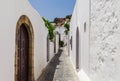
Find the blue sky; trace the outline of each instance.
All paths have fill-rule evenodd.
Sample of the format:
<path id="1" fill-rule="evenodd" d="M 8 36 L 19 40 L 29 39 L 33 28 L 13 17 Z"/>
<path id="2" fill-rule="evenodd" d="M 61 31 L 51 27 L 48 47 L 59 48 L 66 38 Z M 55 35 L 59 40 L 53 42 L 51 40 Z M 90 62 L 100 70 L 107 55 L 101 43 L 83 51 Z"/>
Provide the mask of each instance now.
<path id="1" fill-rule="evenodd" d="M 66 17 L 64 16 L 68 15 L 72 14 L 74 8 L 75 2 L 77 0 L 29 0 L 32 5 L 40 14 L 42 16 L 46 18 L 51 21 L 56 17 Z"/>

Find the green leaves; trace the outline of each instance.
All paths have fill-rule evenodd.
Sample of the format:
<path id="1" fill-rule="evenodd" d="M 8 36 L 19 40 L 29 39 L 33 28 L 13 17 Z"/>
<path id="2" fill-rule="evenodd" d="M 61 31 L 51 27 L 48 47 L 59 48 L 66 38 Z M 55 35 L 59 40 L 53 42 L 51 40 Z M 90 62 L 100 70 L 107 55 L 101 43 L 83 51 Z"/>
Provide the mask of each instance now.
<path id="1" fill-rule="evenodd" d="M 62 47 L 64 46 L 64 42 L 63 41 L 59 41 L 59 46 Z"/>
<path id="2" fill-rule="evenodd" d="M 46 27 L 47 27 L 49 33 L 50 39 L 53 43 L 54 37 L 54 31 L 55 27 L 47 20 L 43 17 L 42 18 L 44 22 Z"/>
<path id="3" fill-rule="evenodd" d="M 67 30 L 66 30 L 64 32 L 67 36 L 69 31 Z"/>
<path id="4" fill-rule="evenodd" d="M 68 30 L 69 30 L 69 24 L 67 23 L 63 26 Z"/>
<path id="5" fill-rule="evenodd" d="M 70 27 L 68 23 L 67 23 L 63 26 L 67 29 L 64 31 L 67 36 L 69 31 L 69 27 Z"/>

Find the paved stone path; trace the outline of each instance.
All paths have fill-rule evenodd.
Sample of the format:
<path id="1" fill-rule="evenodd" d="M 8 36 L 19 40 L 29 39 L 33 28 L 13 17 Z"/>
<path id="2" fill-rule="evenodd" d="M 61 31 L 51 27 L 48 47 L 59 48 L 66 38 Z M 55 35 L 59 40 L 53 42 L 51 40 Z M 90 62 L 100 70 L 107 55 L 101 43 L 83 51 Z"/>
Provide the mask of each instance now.
<path id="1" fill-rule="evenodd" d="M 59 60 L 61 61 L 59 65 L 58 64 L 55 72 L 53 81 L 78 81 L 78 78 L 75 70 L 69 56 L 68 55 L 66 48 L 63 48 L 63 52 L 60 57 Z"/>
<path id="2" fill-rule="evenodd" d="M 78 81 L 76 74 L 76 73 L 75 69 L 74 69 L 71 61 L 69 56 L 68 55 L 66 50 L 65 47 L 60 50 L 59 51 L 52 59 L 45 69 L 44 70 L 40 77 L 37 81 Z"/>
<path id="3" fill-rule="evenodd" d="M 61 55 L 63 50 L 60 49 L 59 51 L 52 59 L 48 64 L 44 70 L 43 71 L 41 75 L 38 79 L 37 81 L 53 81 L 54 75 L 57 65 L 59 65 L 60 61 L 59 62 L 59 58 Z"/>

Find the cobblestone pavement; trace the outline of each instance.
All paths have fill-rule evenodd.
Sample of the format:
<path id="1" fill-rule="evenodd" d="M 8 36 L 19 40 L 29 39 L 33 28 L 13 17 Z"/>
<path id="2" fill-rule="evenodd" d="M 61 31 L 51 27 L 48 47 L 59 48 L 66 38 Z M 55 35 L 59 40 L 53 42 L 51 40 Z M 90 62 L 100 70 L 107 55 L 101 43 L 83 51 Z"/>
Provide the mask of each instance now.
<path id="1" fill-rule="evenodd" d="M 59 65 L 58 64 L 55 72 L 53 81 L 78 81 L 77 73 L 76 72 L 71 61 L 69 56 L 68 55 L 66 48 L 63 48 L 63 52 L 60 57 L 59 60 L 61 61 Z"/>
<path id="2" fill-rule="evenodd" d="M 40 77 L 37 81 L 79 81 L 77 79 L 76 72 L 73 66 L 69 56 L 68 55 L 66 50 L 65 47 L 60 50 L 59 51 L 52 59 L 46 67 L 42 73 Z"/>

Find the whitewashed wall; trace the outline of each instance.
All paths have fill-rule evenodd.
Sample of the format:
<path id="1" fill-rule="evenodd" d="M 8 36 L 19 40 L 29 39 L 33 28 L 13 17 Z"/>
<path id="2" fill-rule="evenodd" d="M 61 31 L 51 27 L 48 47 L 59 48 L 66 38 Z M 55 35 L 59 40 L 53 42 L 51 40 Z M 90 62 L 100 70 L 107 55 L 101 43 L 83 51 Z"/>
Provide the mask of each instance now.
<path id="1" fill-rule="evenodd" d="M 76 31 L 78 26 L 79 30 L 79 68 L 80 66 L 79 70 L 77 70 L 80 81 L 87 81 L 86 78 L 89 74 L 89 0 L 77 0 L 76 2 L 72 16 L 72 18 L 70 24 L 70 28 L 69 41 L 72 35 L 72 50 L 69 51 L 71 52 L 69 52 L 74 65 L 75 65 L 76 68 Z M 84 28 L 84 27 L 84 23 L 86 23 L 86 32 Z M 84 75 L 85 78 L 81 80 L 81 77 L 82 79 Z M 71 47 L 70 48 L 71 50 Z M 84 72 L 81 72 L 82 71 Z"/>
<path id="2" fill-rule="evenodd" d="M 80 54 L 81 56 L 81 69 L 79 73 L 78 71 L 78 75 L 80 79 L 80 81 L 119 81 L 120 77 L 119 78 L 120 74 L 120 49 L 119 51 L 120 45 L 120 26 L 119 28 L 120 22 L 120 9 L 119 11 L 120 5 L 119 7 L 120 1 L 118 0 L 90 0 L 90 4 L 88 0 L 77 0 L 73 14 L 71 24 L 71 29 L 70 36 L 73 36 L 73 50 L 70 51 L 71 57 L 75 65 L 75 58 L 76 44 L 75 28 L 78 26 L 79 26 L 80 34 L 81 46 L 80 44 L 81 50 Z M 86 22 L 87 22 L 87 30 L 85 34 L 83 31 L 83 23 Z M 88 20 L 88 19 L 90 16 L 90 24 Z M 90 38 L 90 43 L 89 42 L 89 36 Z M 89 12 L 90 14 L 90 15 L 88 14 Z M 90 30 L 90 32 L 88 31 Z M 90 45 L 89 47 L 89 43 Z M 80 7 L 77 7 L 78 6 Z M 90 29 L 89 28 L 90 26 Z"/>
<path id="3" fill-rule="evenodd" d="M 55 54 L 57 54 L 59 49 L 59 34 L 57 34 L 55 35 L 56 45 L 56 49 L 54 50 L 56 50 Z M 54 42 L 54 44 L 55 44 L 55 43 Z"/>
<path id="4" fill-rule="evenodd" d="M 59 34 L 57 34 L 56 37 L 56 54 L 59 50 Z"/>
<path id="5" fill-rule="evenodd" d="M 50 40 L 50 61 L 55 54 L 54 51 L 54 42 L 51 42 Z"/>
<path id="6" fill-rule="evenodd" d="M 91 20 L 90 37 L 90 70 L 91 76 L 92 81 L 119 81 L 120 79 L 120 0 L 91 0 Z"/>
<path id="7" fill-rule="evenodd" d="M 38 78 L 41 73 L 42 69 L 46 66 L 47 62 L 46 61 L 46 55 L 47 55 L 46 51 L 46 47 L 47 29 L 45 27 L 41 17 L 37 12 L 33 9 L 28 1 L 29 0 L 2 0 L 0 4 L 0 29 L 0 50 L 0 81 L 14 81 L 14 72 L 15 66 L 14 68 L 15 58 L 15 43 L 16 25 L 18 20 L 21 15 L 27 15 L 30 20 L 32 24 L 34 32 L 34 73 L 35 81 Z"/>

